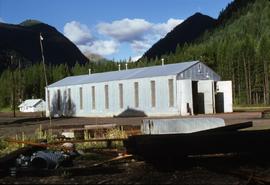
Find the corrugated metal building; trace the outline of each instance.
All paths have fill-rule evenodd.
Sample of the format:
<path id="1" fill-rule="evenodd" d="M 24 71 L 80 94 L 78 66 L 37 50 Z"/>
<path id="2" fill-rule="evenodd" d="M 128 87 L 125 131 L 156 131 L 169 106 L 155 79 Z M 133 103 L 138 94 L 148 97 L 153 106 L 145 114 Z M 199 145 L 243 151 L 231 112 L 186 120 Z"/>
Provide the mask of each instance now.
<path id="1" fill-rule="evenodd" d="M 50 85 L 46 89 L 46 113 L 49 117 L 49 112 L 54 116 L 63 116 L 93 117 L 97 116 L 108 117 L 120 115 L 129 111 L 138 112 L 150 116 L 170 116 L 177 115 L 206 114 L 218 112 L 232 112 L 232 92 L 231 81 L 220 81 L 220 76 L 207 66 L 199 61 L 188 62 L 164 65 L 140 68 L 117 71 L 76 76 L 67 77 Z"/>

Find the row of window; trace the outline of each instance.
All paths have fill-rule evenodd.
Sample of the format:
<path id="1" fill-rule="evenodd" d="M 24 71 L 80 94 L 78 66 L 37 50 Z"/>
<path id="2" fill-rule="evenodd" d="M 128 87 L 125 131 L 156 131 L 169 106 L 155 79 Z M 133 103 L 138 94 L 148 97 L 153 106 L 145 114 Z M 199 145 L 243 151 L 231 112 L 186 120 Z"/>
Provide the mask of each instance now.
<path id="1" fill-rule="evenodd" d="M 174 95 L 173 91 L 174 91 L 173 83 L 173 79 L 169 79 L 168 83 L 169 106 L 172 107 L 174 106 Z M 156 107 L 156 84 L 154 80 L 153 79 L 150 83 L 151 97 L 151 105 L 152 107 Z M 139 107 L 139 84 L 138 82 L 134 82 L 134 105 L 136 108 Z M 123 88 L 123 84 L 119 82 L 118 86 L 119 92 L 119 107 L 122 108 L 124 107 L 124 102 L 123 93 L 124 95 Z M 109 87 L 108 85 L 104 85 L 104 91 L 105 109 L 109 109 Z M 66 91 L 64 91 L 64 97 L 67 98 L 67 102 L 68 110 L 72 110 L 71 95 L 71 90 L 69 87 L 66 95 Z M 92 110 L 96 109 L 96 99 L 95 86 L 91 86 L 92 104 Z M 83 108 L 83 89 L 81 86 L 79 89 L 79 106 L 82 111 Z M 59 88 L 57 91 L 57 110 L 61 110 L 61 92 Z M 48 90 L 48 106 L 50 106 L 49 101 L 50 103 L 50 95 Z"/>

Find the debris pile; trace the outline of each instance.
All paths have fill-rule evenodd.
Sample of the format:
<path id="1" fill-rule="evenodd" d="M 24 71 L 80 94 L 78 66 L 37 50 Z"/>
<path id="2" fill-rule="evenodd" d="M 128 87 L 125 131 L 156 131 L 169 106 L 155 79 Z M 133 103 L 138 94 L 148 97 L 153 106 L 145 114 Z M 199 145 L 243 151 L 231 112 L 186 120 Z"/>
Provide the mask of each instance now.
<path id="1" fill-rule="evenodd" d="M 64 143 L 61 147 L 60 145 L 61 151 L 56 150 L 48 149 L 46 144 L 43 143 L 38 146 L 29 146 L 21 148 L 11 153 L 0 159 L 0 169 L 6 173 L 9 171 L 11 176 L 16 176 L 18 171 L 27 171 L 46 170 L 51 170 L 56 169 L 60 167 L 69 167 L 73 165 L 73 161 L 79 154 L 75 149 L 74 144 L 70 143 Z M 39 144 L 34 144 L 37 145 Z"/>

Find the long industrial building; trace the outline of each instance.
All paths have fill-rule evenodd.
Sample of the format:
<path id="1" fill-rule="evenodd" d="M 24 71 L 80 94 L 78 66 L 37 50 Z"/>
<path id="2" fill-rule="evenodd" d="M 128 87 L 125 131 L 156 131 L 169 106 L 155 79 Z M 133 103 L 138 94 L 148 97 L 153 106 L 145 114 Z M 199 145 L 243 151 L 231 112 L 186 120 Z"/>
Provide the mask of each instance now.
<path id="1" fill-rule="evenodd" d="M 130 111 L 142 113 L 147 116 L 184 116 L 198 114 L 211 114 L 221 112 L 232 112 L 232 86 L 231 81 L 220 81 L 220 76 L 207 66 L 199 61 L 187 62 L 124 70 L 67 77 L 46 87 L 46 115 L 56 117 L 63 116 L 86 117 L 110 117 L 122 115 L 126 112 Z"/>

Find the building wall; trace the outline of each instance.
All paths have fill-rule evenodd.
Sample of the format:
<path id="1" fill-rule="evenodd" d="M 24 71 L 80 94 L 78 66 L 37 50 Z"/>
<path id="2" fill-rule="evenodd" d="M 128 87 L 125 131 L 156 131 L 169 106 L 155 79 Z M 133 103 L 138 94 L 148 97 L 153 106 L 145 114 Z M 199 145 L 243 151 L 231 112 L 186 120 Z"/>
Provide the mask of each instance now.
<path id="1" fill-rule="evenodd" d="M 200 62 L 199 62 L 183 72 L 178 75 L 177 78 L 178 80 L 183 79 L 190 79 L 194 81 L 205 80 L 211 80 L 218 81 L 220 80 L 220 76 L 216 73 L 210 68 L 204 64 Z"/>
<path id="2" fill-rule="evenodd" d="M 41 102 L 35 106 L 24 106 L 20 107 L 20 111 L 23 112 L 37 112 L 46 111 L 45 102 L 43 101 Z"/>
<path id="3" fill-rule="evenodd" d="M 193 101 L 193 93 L 198 93 L 199 96 L 204 98 L 201 104 L 204 113 L 215 113 L 215 106 L 214 83 L 220 80 L 220 76 L 211 69 L 202 63 L 197 63 L 185 71 L 176 75 L 123 80 L 85 84 L 74 85 L 58 87 L 49 87 L 49 97 L 46 89 L 46 115 L 49 116 L 49 112 L 51 112 L 51 116 L 67 116 L 90 117 L 110 117 L 129 112 L 132 110 L 140 114 L 143 114 L 147 116 L 171 116 L 180 115 L 184 116 L 194 114 L 194 107 L 197 101 Z M 231 86 L 230 85 L 220 85 L 221 97 L 226 95 L 225 100 L 231 100 Z M 123 90 L 123 107 L 120 107 L 119 84 L 122 84 Z M 136 106 L 134 82 L 138 83 L 138 107 Z M 173 86 L 171 96 L 173 101 L 170 101 L 169 80 L 173 80 Z M 232 103 L 228 104 L 220 106 L 221 107 L 227 106 L 223 110 L 229 112 L 232 110 Z M 93 108 L 92 86 L 95 88 L 95 107 Z M 192 90 L 194 83 L 197 83 L 197 91 Z M 156 93 L 151 92 L 154 88 Z M 154 106 L 153 108 L 153 99 L 155 99 Z M 106 98 L 106 91 L 108 91 L 108 95 Z M 226 87 L 228 91 L 225 92 Z"/>
<path id="4" fill-rule="evenodd" d="M 214 90 L 214 81 L 212 80 L 200 80 L 202 81 L 198 81 L 198 93 L 202 93 L 203 97 L 204 107 L 204 113 L 207 114 L 211 114 L 215 113 L 215 107 Z"/>
<path id="5" fill-rule="evenodd" d="M 221 93 L 222 94 L 221 101 L 223 102 L 216 102 L 216 104 L 220 103 L 223 108 L 222 112 L 228 113 L 233 112 L 233 108 L 232 91 L 232 81 L 220 81 L 218 82 L 217 83 L 217 93 Z M 216 100 L 219 101 L 219 100 L 220 99 Z"/>
<path id="6" fill-rule="evenodd" d="M 62 87 L 57 87 L 49 88 L 50 100 L 50 110 L 53 116 L 69 115 L 83 117 L 107 116 L 109 117 L 118 115 L 129 109 L 133 109 L 141 111 L 148 116 L 179 115 L 179 105 L 177 102 L 177 89 L 176 76 L 173 75 L 169 76 L 136 79 L 116 81 L 78 85 Z M 173 78 L 173 101 L 174 105 L 170 108 L 169 101 L 169 91 L 168 80 Z M 139 93 L 139 106 L 135 108 L 135 100 L 134 83 L 138 81 Z M 155 107 L 152 107 L 151 85 L 151 81 L 154 81 L 155 87 L 155 95 L 156 99 L 155 103 Z M 119 84 L 123 84 L 123 108 L 120 109 Z M 105 103 L 105 85 L 108 85 L 108 90 L 109 106 L 106 110 Z M 95 86 L 95 109 L 92 109 L 92 86 Z M 72 108 L 69 112 L 68 105 L 68 91 L 69 87 L 71 92 L 71 100 Z M 83 99 L 82 97 L 83 106 L 80 110 L 80 88 L 82 88 Z M 58 111 L 58 90 L 60 90 L 60 101 L 61 107 Z M 48 104 L 47 105 L 46 114 L 49 115 Z M 46 93 L 46 100 L 48 99 L 47 92 Z"/>
<path id="7" fill-rule="evenodd" d="M 185 80 L 177 80 L 177 100 L 179 112 L 179 115 L 184 115 L 182 116 L 191 115 L 193 114 L 193 105 L 192 88 L 192 81 L 189 79 Z"/>

